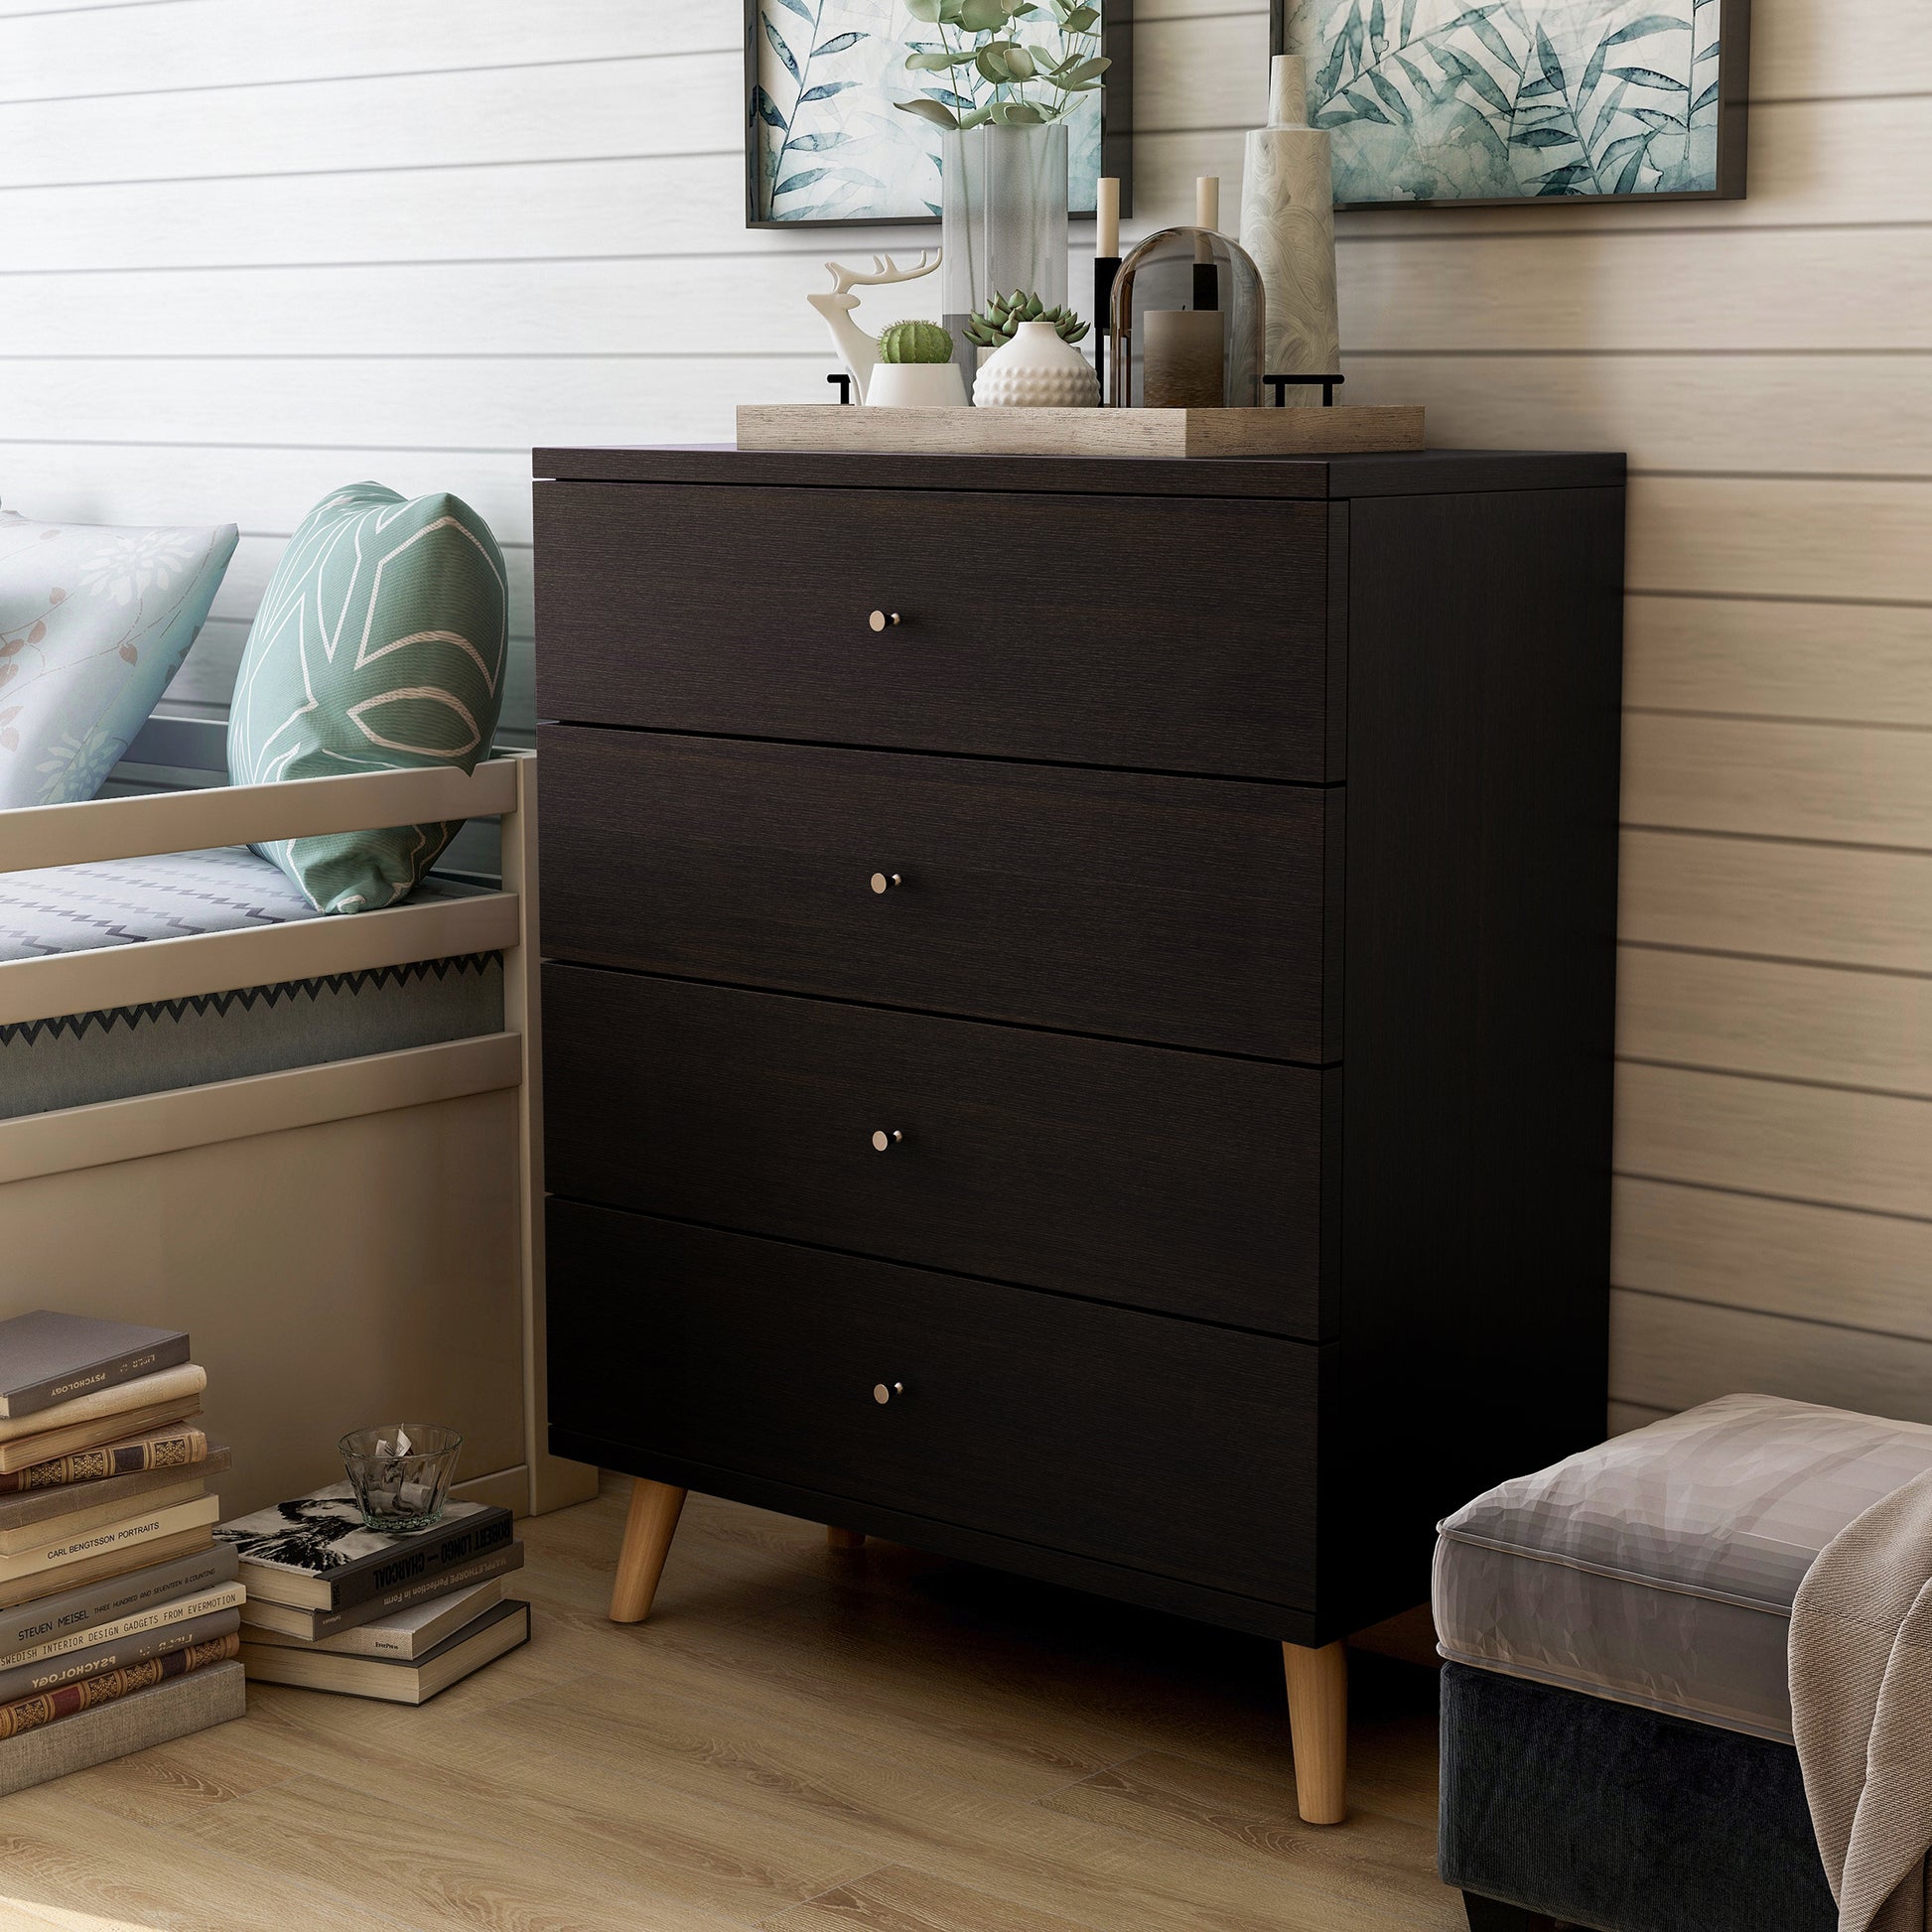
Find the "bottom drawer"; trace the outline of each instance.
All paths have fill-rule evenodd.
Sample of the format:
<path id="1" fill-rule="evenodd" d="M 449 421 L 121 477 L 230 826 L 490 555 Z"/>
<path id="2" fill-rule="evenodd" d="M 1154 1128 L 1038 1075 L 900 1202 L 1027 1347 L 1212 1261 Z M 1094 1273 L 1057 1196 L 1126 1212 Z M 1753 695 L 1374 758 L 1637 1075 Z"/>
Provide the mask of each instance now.
<path id="1" fill-rule="evenodd" d="M 552 1199 L 548 1214 L 550 1418 L 565 1431 L 874 1503 L 1287 1605 L 1313 1605 L 1315 1439 L 1324 1351 L 1315 1346 Z"/>

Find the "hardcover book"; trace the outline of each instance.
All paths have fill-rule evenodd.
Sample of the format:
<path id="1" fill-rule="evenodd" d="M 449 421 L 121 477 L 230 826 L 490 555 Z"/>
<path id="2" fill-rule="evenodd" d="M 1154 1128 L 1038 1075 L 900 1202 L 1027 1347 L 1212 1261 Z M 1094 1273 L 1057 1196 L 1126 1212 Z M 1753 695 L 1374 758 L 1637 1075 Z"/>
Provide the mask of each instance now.
<path id="1" fill-rule="evenodd" d="M 110 1445 L 163 1426 L 185 1423 L 200 1414 L 200 1394 L 196 1392 L 148 1403 L 142 1408 L 50 1427 L 12 1441 L 0 1437 L 0 1474 L 21 1471 L 34 1465 L 105 1445 Z M 146 1387 L 149 1377 L 123 1386 L 126 1390 Z M 41 1422 L 61 1412 L 49 1411 L 31 1420 Z M 19 1426 L 0 1423 L 0 1432 Z M 191 1371 L 186 1369 L 167 1372 L 180 1375 Z M 191 1373 L 199 1377 L 203 1372 L 195 1367 Z"/>
<path id="2" fill-rule="evenodd" d="M 5 1740 L 145 1688 L 238 1656 L 239 1636 L 230 1635 L 125 1669 L 113 1671 L 0 1706 L 0 1740 Z"/>
<path id="3" fill-rule="evenodd" d="M 442 1573 L 405 1582 L 353 1607 L 336 1612 L 313 1610 L 270 1601 L 252 1592 L 243 1609 L 244 1630 L 266 1629 L 307 1642 L 332 1637 L 398 1614 L 425 1601 L 521 1568 L 524 1548 L 515 1540 L 482 1557 Z"/>
<path id="4" fill-rule="evenodd" d="M 187 1333 L 41 1310 L 0 1322 L 0 1419 L 16 1419 L 53 1408 L 70 1399 L 185 1362 L 190 1352 Z"/>
<path id="5" fill-rule="evenodd" d="M 237 1561 L 232 1549 L 212 1542 L 196 1551 L 160 1556 L 151 1548 L 143 1553 L 150 1561 L 132 1571 L 98 1579 L 63 1578 L 60 1594 L 43 1594 L 0 1617 L 0 1663 L 12 1662 L 16 1653 L 123 1618 L 145 1613 L 180 1598 L 237 1583 Z"/>
<path id="6" fill-rule="evenodd" d="M 124 1435 L 106 1444 L 25 1465 L 0 1476 L 0 1498 L 87 1483 L 115 1481 L 207 1463 L 206 1475 L 227 1468 L 231 1459 L 225 1447 L 212 1445 L 201 1429 L 177 1425 L 135 1435 Z M 55 1500 L 49 1507 L 56 1511 L 67 1505 Z M 115 1418 L 117 1425 L 124 1425 L 125 1418 Z"/>
<path id="7" fill-rule="evenodd" d="M 212 1530 L 199 1526 L 128 1547 L 107 1550 L 51 1572 L 43 1571 L 0 1584 L 0 1610 L 35 1605 L 53 1591 L 67 1592 L 83 1585 L 117 1579 L 144 1568 L 212 1548 Z"/>
<path id="8" fill-rule="evenodd" d="M 112 1386 L 84 1391 L 34 1412 L 0 1421 L 0 1442 L 16 1448 L 22 1440 L 53 1434 L 76 1425 L 116 1418 L 186 1397 L 199 1397 L 207 1386 L 206 1370 L 190 1362 L 140 1374 Z M 116 1436 L 132 1433 L 124 1427 L 115 1432 Z M 95 1439 L 103 1442 L 116 1439 L 111 1436 Z"/>
<path id="9" fill-rule="evenodd" d="M 130 1611 L 125 1615 L 71 1628 L 0 1658 L 0 1669 L 14 1669 L 68 1656 L 75 1652 L 139 1636 L 226 1610 L 239 1610 L 246 1592 L 236 1581 L 194 1591 Z"/>
<path id="10" fill-rule="evenodd" d="M 412 1532 L 376 1532 L 363 1528 L 360 1508 L 345 1481 L 218 1526 L 214 1535 L 235 1549 L 240 1565 L 240 1577 L 252 1596 L 293 1606 L 331 1612 L 346 1610 L 405 1585 L 437 1577 L 513 1540 L 512 1514 L 500 1506 L 451 1502 L 442 1520 L 429 1529 Z"/>
<path id="11" fill-rule="evenodd" d="M 239 1661 L 213 1664 L 32 1730 L 0 1745 L 0 1795 L 8 1794 L 234 1720 L 245 1715 L 245 1676 Z"/>
<path id="12" fill-rule="evenodd" d="M 500 1579 L 494 1579 L 446 1592 L 401 1611 L 321 1639 L 309 1639 L 249 1622 L 244 1640 L 333 1653 L 416 1661 L 502 1600 Z"/>
<path id="13" fill-rule="evenodd" d="M 12 1558 L 50 1544 L 56 1537 L 72 1538 L 92 1529 L 122 1521 L 138 1512 L 155 1511 L 202 1499 L 207 1487 L 198 1474 L 183 1480 L 179 1471 L 167 1471 L 165 1481 L 129 1498 L 124 1492 L 98 1500 L 89 1487 L 65 1493 L 65 1508 L 49 1509 L 49 1500 L 61 1492 L 47 1492 L 23 1499 L 40 1507 L 25 1520 L 0 1529 L 0 1558 Z M 0 1503 L 0 1525 L 9 1525 L 6 1506 Z"/>
<path id="14" fill-rule="evenodd" d="M 119 1669 L 130 1668 L 179 1650 L 187 1649 L 236 1633 L 239 1627 L 239 1609 L 230 1607 L 146 1631 L 137 1635 L 102 1642 L 54 1658 L 0 1670 L 0 1703 L 6 1703 Z"/>
<path id="15" fill-rule="evenodd" d="M 68 1531 L 60 1521 L 39 1527 L 57 1534 L 26 1550 L 0 1558 L 0 1585 L 60 1570 L 70 1564 L 164 1540 L 172 1535 L 213 1525 L 219 1514 L 219 1498 L 204 1496 L 167 1507 L 141 1510 L 112 1522 L 77 1531 Z"/>
<path id="16" fill-rule="evenodd" d="M 515 1599 L 500 1602 L 419 1659 L 356 1656 L 300 1646 L 273 1645 L 250 1640 L 241 1643 L 240 1656 L 249 1679 L 416 1705 L 423 1702 L 529 1639 L 529 1604 Z"/>

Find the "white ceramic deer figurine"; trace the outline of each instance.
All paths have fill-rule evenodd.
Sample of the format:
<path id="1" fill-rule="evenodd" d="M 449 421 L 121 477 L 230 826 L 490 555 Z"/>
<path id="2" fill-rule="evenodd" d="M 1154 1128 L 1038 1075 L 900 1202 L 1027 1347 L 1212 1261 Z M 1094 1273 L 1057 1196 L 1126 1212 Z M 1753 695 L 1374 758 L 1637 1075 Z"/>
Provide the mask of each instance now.
<path id="1" fill-rule="evenodd" d="M 917 279 L 938 270 L 944 250 L 922 250 L 917 265 L 901 269 L 890 255 L 873 257 L 873 272 L 865 273 L 830 261 L 825 264 L 834 281 L 832 292 L 809 294 L 806 299 L 827 323 L 838 356 L 852 376 L 858 401 L 864 402 L 873 369 L 878 362 L 878 339 L 859 328 L 852 316 L 860 302 L 852 289 L 886 285 Z"/>

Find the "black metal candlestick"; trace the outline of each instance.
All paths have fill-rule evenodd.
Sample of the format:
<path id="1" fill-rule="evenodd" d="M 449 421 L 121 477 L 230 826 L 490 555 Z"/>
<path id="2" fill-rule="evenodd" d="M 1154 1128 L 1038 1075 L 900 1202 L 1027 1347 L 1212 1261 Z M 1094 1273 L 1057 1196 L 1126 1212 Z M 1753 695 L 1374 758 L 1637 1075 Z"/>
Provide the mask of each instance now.
<path id="1" fill-rule="evenodd" d="M 1099 385 L 1101 406 L 1108 406 L 1108 394 L 1106 370 L 1107 348 L 1110 336 L 1112 294 L 1122 257 L 1114 256 L 1096 256 L 1094 263 L 1094 311 L 1092 321 L 1094 337 L 1094 361 L 1096 377 Z"/>

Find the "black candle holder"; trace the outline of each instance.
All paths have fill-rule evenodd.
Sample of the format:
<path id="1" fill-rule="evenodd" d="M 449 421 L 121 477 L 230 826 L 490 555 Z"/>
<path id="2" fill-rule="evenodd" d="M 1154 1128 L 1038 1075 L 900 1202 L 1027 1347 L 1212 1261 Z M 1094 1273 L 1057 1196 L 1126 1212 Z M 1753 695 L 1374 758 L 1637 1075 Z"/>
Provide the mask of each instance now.
<path id="1" fill-rule="evenodd" d="M 1094 263 L 1094 308 L 1091 320 L 1095 371 L 1102 407 L 1107 403 L 1106 361 L 1107 344 L 1111 321 L 1112 293 L 1121 262 L 1121 256 L 1096 256 Z"/>
<path id="2" fill-rule="evenodd" d="M 1286 390 L 1288 386 L 1320 386 L 1322 393 L 1321 407 L 1328 408 L 1334 407 L 1334 389 L 1345 381 L 1345 376 L 1338 374 L 1264 374 L 1263 381 L 1272 391 L 1272 407 L 1286 407 Z"/>

